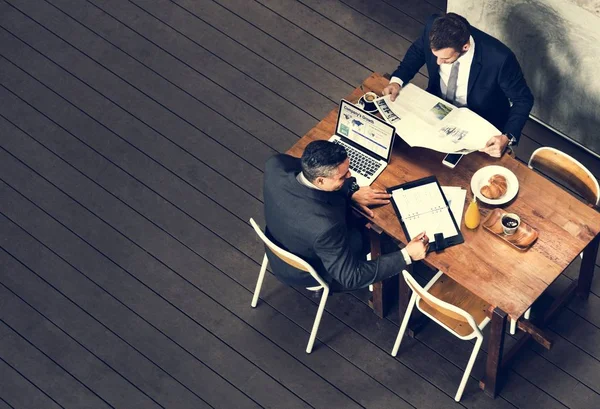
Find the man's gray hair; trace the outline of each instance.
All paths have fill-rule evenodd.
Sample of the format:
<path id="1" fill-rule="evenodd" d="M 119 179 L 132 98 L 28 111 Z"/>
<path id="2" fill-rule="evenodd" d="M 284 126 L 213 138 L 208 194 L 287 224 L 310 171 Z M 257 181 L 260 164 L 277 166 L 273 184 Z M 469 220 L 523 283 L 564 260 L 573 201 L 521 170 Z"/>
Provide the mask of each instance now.
<path id="1" fill-rule="evenodd" d="M 305 177 L 312 182 L 319 177 L 330 177 L 335 173 L 336 169 L 348 158 L 345 148 L 338 144 L 327 141 L 320 140 L 311 142 L 305 149 L 301 159 L 302 171 Z"/>

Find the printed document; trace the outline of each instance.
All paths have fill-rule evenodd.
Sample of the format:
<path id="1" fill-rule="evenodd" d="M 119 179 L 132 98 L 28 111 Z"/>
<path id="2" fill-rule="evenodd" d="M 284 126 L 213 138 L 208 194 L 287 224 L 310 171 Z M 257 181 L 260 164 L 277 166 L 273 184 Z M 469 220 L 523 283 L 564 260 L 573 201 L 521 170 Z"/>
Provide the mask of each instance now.
<path id="1" fill-rule="evenodd" d="M 396 127 L 397 134 L 412 147 L 422 147 L 446 153 L 469 153 L 483 148 L 489 139 L 493 136 L 500 135 L 501 131 L 472 111 L 465 107 L 458 108 L 412 84 L 402 87 L 396 99 L 393 103 L 388 95 L 374 101 L 378 110 L 386 121 Z"/>
<path id="2" fill-rule="evenodd" d="M 442 190 L 448 202 L 453 215 L 456 222 L 460 229 L 466 196 L 467 190 L 460 187 L 442 186 Z"/>
<path id="3" fill-rule="evenodd" d="M 445 238 L 456 236 L 458 233 L 451 216 L 449 207 L 447 207 L 437 182 L 433 182 L 407 189 L 397 189 L 392 192 L 392 198 L 400 213 L 407 232 L 411 239 L 424 231 L 431 240 L 436 233 L 443 233 Z"/>

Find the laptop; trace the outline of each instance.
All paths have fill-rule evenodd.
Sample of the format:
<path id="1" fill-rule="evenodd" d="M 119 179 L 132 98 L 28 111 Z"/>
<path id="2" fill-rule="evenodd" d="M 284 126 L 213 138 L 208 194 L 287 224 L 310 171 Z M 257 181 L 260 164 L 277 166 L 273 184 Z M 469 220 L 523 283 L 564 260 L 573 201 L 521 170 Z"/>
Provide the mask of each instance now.
<path id="1" fill-rule="evenodd" d="M 355 177 L 359 186 L 369 186 L 385 168 L 390 160 L 395 134 L 395 127 L 387 123 L 375 116 L 364 111 L 350 102 L 341 100 L 340 108 L 335 133 L 328 141 L 340 144 L 345 147 L 349 157 L 351 174 Z"/>

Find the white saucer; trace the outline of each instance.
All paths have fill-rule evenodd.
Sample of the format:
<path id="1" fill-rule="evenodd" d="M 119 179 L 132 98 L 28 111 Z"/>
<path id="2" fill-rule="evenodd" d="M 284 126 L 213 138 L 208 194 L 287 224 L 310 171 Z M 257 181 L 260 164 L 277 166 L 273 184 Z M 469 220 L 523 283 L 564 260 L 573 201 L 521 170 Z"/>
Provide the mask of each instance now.
<path id="1" fill-rule="evenodd" d="M 487 166 L 480 169 L 474 174 L 471 180 L 471 189 L 474 195 L 482 202 L 493 205 L 501 205 L 507 203 L 515 197 L 519 189 L 519 183 L 515 174 L 505 167 L 494 165 Z M 504 176 L 507 181 L 507 192 L 501 197 L 497 199 L 491 199 L 487 198 L 480 193 L 480 189 L 485 185 L 487 185 L 490 177 L 497 174 Z"/>

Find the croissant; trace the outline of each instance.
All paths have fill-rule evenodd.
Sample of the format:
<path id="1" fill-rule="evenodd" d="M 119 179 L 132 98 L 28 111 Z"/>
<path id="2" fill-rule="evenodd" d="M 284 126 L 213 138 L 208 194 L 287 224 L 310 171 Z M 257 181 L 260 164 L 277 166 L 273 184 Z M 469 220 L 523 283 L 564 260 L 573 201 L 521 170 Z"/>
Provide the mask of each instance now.
<path id="1" fill-rule="evenodd" d="M 488 181 L 489 184 L 482 187 L 480 191 L 482 195 L 489 199 L 497 199 L 501 197 L 506 193 L 507 189 L 507 181 L 505 177 L 497 174 L 492 176 Z"/>

